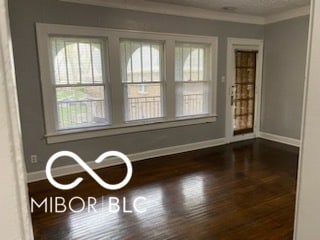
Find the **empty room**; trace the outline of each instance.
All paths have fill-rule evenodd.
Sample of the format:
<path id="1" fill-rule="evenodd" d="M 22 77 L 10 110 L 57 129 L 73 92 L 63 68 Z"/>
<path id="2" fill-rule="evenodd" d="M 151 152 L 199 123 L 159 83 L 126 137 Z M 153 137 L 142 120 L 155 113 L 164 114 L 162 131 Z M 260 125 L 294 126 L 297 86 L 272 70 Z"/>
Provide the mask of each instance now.
<path id="1" fill-rule="evenodd" d="M 319 46 L 320 2 L 306 0 L 129 0 L 0 0 L 0 53 L 1 161 L 2 209 L 1 226 L 4 239 L 32 240 L 187 239 L 267 240 L 320 239 L 318 226 L 320 193 L 317 155 L 318 123 L 320 119 L 318 99 L 320 88 L 318 81 L 320 52 Z"/>

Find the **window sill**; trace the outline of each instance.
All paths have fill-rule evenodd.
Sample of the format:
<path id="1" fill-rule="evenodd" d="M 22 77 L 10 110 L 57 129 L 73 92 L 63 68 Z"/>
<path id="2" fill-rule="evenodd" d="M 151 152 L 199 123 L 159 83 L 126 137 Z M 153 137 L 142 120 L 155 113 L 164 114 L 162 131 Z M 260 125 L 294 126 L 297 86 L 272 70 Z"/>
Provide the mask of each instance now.
<path id="1" fill-rule="evenodd" d="M 100 137 L 118 135 L 130 133 L 147 131 L 154 130 L 184 126 L 191 125 L 208 123 L 215 122 L 218 117 L 214 115 L 195 118 L 191 118 L 175 120 L 170 120 L 155 122 L 148 122 L 136 124 L 136 123 L 131 124 L 129 123 L 125 125 L 119 126 L 107 126 L 96 128 L 89 128 L 84 130 L 82 129 L 61 131 L 53 134 L 49 134 L 45 136 L 48 144 L 64 142 Z"/>

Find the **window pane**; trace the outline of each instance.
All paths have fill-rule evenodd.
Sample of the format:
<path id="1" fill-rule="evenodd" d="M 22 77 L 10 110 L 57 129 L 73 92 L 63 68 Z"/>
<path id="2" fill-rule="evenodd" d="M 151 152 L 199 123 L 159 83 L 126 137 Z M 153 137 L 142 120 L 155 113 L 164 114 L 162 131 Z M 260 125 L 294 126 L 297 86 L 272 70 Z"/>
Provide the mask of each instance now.
<path id="1" fill-rule="evenodd" d="M 137 83 L 144 82 L 157 82 L 161 81 L 162 65 L 163 48 L 162 44 L 154 42 L 143 42 L 131 41 L 125 40 L 120 42 L 121 56 L 121 62 L 122 82 L 133 82 Z"/>
<path id="2" fill-rule="evenodd" d="M 65 48 L 67 64 L 67 69 L 69 84 L 76 84 L 81 82 L 80 77 L 80 73 L 78 48 L 78 44 L 73 42 L 65 41 L 64 44 L 65 44 Z"/>
<path id="3" fill-rule="evenodd" d="M 147 119 L 158 118 L 163 116 L 161 94 L 162 91 L 160 83 L 150 83 L 146 84 L 125 84 L 125 94 L 126 98 L 125 99 L 126 121 L 132 121 L 136 120 Z"/>
<path id="4" fill-rule="evenodd" d="M 150 44 L 146 45 L 147 44 L 142 44 L 142 45 L 140 48 L 142 56 L 142 62 L 143 68 L 142 81 L 145 82 L 151 82 L 152 80 L 152 76 L 151 59 L 152 59 L 151 52 L 151 46 Z"/>
<path id="5" fill-rule="evenodd" d="M 182 49 L 182 53 L 183 75 L 182 80 L 185 81 L 190 81 L 191 79 L 191 55 L 190 57 L 191 52 L 191 48 L 187 47 L 183 47 Z"/>
<path id="6" fill-rule="evenodd" d="M 201 81 L 205 80 L 205 66 L 208 68 L 209 68 L 209 63 L 208 63 L 205 65 L 205 56 L 204 52 L 205 52 L 203 48 L 200 48 L 199 51 L 199 80 Z M 207 75 L 208 75 L 209 69 L 207 69 L 206 70 Z"/>
<path id="7" fill-rule="evenodd" d="M 209 100 L 208 93 L 208 83 L 198 83 L 194 82 L 184 83 L 176 83 L 176 112 L 178 117 L 205 114 L 209 114 L 209 108 L 208 104 Z"/>
<path id="8" fill-rule="evenodd" d="M 143 73 L 142 64 L 142 50 L 139 43 L 133 43 L 135 42 L 131 43 L 131 51 L 134 51 L 131 56 L 131 58 L 129 61 L 131 66 L 132 63 L 132 68 L 133 82 L 142 82 Z"/>
<path id="9" fill-rule="evenodd" d="M 80 87 L 58 87 L 56 90 L 57 107 L 58 119 L 58 125 L 59 129 L 63 129 L 85 127 L 101 125 L 104 125 L 108 123 L 108 116 L 106 116 L 105 108 L 104 87 L 102 86 L 92 86 L 86 87 L 82 86 Z"/>
<path id="10" fill-rule="evenodd" d="M 85 83 L 92 83 L 93 81 L 93 71 L 92 64 L 91 49 L 91 45 L 90 43 L 86 43 L 82 42 L 84 43 L 79 43 L 80 60 L 81 70 L 81 74 L 82 82 Z"/>
<path id="11" fill-rule="evenodd" d="M 182 51 L 182 47 L 175 47 L 175 81 L 183 81 L 182 75 L 183 77 L 183 62 Z"/>
<path id="12" fill-rule="evenodd" d="M 102 83 L 103 81 L 102 61 L 102 48 L 101 43 L 92 43 L 91 46 L 92 59 L 93 73 L 93 79 L 95 83 Z"/>
<path id="13" fill-rule="evenodd" d="M 98 40 L 94 39 L 90 39 L 62 38 L 54 37 L 50 38 L 52 51 L 54 73 L 55 79 L 56 84 L 75 84 L 86 83 L 84 84 L 103 83 L 102 66 L 102 42 Z"/>
<path id="14" fill-rule="evenodd" d="M 177 44 L 175 48 L 175 81 L 204 81 L 210 79 L 205 79 L 205 72 L 209 72 L 209 69 L 204 69 L 209 67 L 209 63 L 205 64 L 205 51 L 209 51 L 207 46 L 202 46 L 190 44 Z"/>

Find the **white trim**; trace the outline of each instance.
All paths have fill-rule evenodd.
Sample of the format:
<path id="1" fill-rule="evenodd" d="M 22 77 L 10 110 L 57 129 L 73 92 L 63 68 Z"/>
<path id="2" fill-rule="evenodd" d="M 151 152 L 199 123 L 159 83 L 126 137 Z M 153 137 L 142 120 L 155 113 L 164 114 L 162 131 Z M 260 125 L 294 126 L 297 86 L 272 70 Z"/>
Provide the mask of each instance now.
<path id="1" fill-rule="evenodd" d="M 300 147 L 301 145 L 301 141 L 298 139 L 290 138 L 278 135 L 268 133 L 264 132 L 259 132 L 258 135 L 259 138 L 263 138 L 264 139 L 281 143 L 297 147 Z"/>
<path id="2" fill-rule="evenodd" d="M 297 190 L 295 218 L 294 237 L 295 240 L 306 239 L 320 239 L 319 216 L 320 188 L 319 187 L 320 178 L 319 171 L 319 144 L 320 132 L 319 123 L 320 119 L 319 108 L 319 94 L 320 84 L 319 80 L 320 70 L 319 66 L 320 56 L 320 43 L 319 45 L 320 33 L 319 25 L 320 21 L 320 2 L 315 0 L 311 0 L 311 13 L 309 25 L 309 35 L 307 56 L 305 89 L 304 93 L 303 114 L 301 132 L 302 144 L 300 152 L 298 173 Z"/>
<path id="3" fill-rule="evenodd" d="M 123 0 L 108 0 L 110 1 L 102 0 L 60 0 L 60 1 L 73 3 L 106 7 L 123 9 L 146 12 L 179 16 L 213 20 L 233 22 L 253 24 L 263 25 L 307 15 L 309 15 L 310 6 L 305 6 L 275 14 L 270 14 L 265 17 L 252 15 L 232 13 L 216 11 L 206 9 L 202 9 L 194 7 L 180 6 L 172 4 L 150 2 L 142 0 L 131 1 Z"/>
<path id="4" fill-rule="evenodd" d="M 256 133 L 250 133 L 241 135 L 234 136 L 228 141 L 231 143 L 242 141 L 253 139 L 254 139 L 258 136 L 257 135 Z"/>
<path id="5" fill-rule="evenodd" d="M 8 0 L 0 0 L 0 113 L 0 134 L 1 138 L 0 151 L 1 167 L 0 171 L 1 179 L 1 194 L 0 203 L 2 207 L 1 212 L 1 239 L 9 239 L 32 240 L 33 236 L 31 217 L 28 205 L 29 199 L 27 189 L 25 163 L 23 155 L 22 141 L 20 121 L 17 97 L 16 81 L 14 67 L 10 27 L 9 23 L 8 4 Z"/>
<path id="6" fill-rule="evenodd" d="M 65 2 L 69 2 L 88 5 L 92 5 L 104 7 L 116 8 L 155 13 L 171 15 L 204 19 L 226 21 L 242 23 L 256 24 L 263 25 L 265 21 L 264 17 L 248 15 L 233 13 L 222 12 L 192 7 L 187 7 L 179 6 L 172 4 L 149 2 L 141 0 L 130 1 L 124 0 L 113 0 L 109 1 L 101 0 L 59 0 Z"/>
<path id="7" fill-rule="evenodd" d="M 164 156 L 196 150 L 211 147 L 223 145 L 226 143 L 224 138 L 217 139 L 199 142 L 169 147 L 152 150 L 147 151 L 138 153 L 128 154 L 129 159 L 133 162 L 157 157 Z M 72 165 L 54 168 L 52 171 L 52 175 L 55 177 L 68 175 L 76 173 L 83 172 L 83 170 L 77 163 Z M 93 169 L 99 169 L 112 166 L 124 163 L 120 160 L 115 158 L 111 158 L 103 162 L 98 165 L 93 161 L 87 162 L 88 165 Z M 28 183 L 46 179 L 46 175 L 44 170 L 42 171 L 32 172 L 28 174 Z"/>
<path id="8" fill-rule="evenodd" d="M 265 18 L 265 24 L 275 23 L 278 22 L 290 19 L 296 18 L 301 16 L 305 16 L 310 14 L 310 5 L 299 8 L 290 10 L 281 13 L 275 14 L 270 15 Z"/>
<path id="9" fill-rule="evenodd" d="M 36 23 L 36 28 L 44 34 L 52 34 L 54 35 L 63 34 L 67 36 L 78 36 L 76 35 L 84 36 L 89 35 L 96 37 L 105 37 L 109 35 L 114 36 L 114 34 L 121 38 L 131 38 L 140 40 L 146 38 L 150 40 L 163 41 L 168 39 L 183 42 L 188 41 L 186 42 L 203 43 L 210 43 L 210 41 L 216 41 L 217 37 L 213 36 L 203 35 L 197 35 L 161 32 L 143 31 L 124 29 L 118 29 L 101 27 L 83 26 L 76 25 L 54 24 L 40 23 Z M 141 34 L 145 35 L 146 37 L 141 36 Z M 187 37 L 189 39 L 184 39 Z M 130 36 L 127 35 L 130 34 Z"/>
<path id="10" fill-rule="evenodd" d="M 261 39 L 255 39 L 233 38 L 227 38 L 227 58 L 226 81 L 226 103 L 225 114 L 226 118 L 225 125 L 225 137 L 227 142 L 231 142 L 245 140 L 255 138 L 260 128 L 260 118 L 261 96 L 262 73 L 263 59 L 263 47 L 264 41 Z M 258 51 L 257 58 L 256 72 L 255 101 L 254 131 L 253 133 L 236 136 L 233 136 L 232 120 L 233 118 L 232 114 L 231 101 L 231 90 L 235 80 L 235 65 L 234 61 L 235 57 L 234 49 L 249 50 L 254 50 Z"/>
<path id="11" fill-rule="evenodd" d="M 59 133 L 48 135 L 46 135 L 48 145 L 49 144 L 54 143 L 71 141 L 90 138 L 106 136 L 111 136 L 124 134 L 137 132 L 141 132 L 160 129 L 171 128 L 190 125 L 200 124 L 204 124 L 216 121 L 216 116 L 208 116 L 206 117 L 197 118 L 191 119 L 185 119 L 172 121 L 158 122 L 150 123 L 146 123 L 142 125 L 136 125 L 118 126 L 107 128 L 102 128 L 74 130 L 66 131 Z"/>
<path id="12" fill-rule="evenodd" d="M 310 11 L 309 23 L 308 34 L 308 43 L 306 60 L 305 73 L 305 78 L 303 104 L 301 124 L 301 145 L 299 153 L 299 164 L 297 174 L 296 200 L 295 207 L 295 216 L 294 225 L 293 240 L 299 240 L 299 234 L 301 238 L 307 238 L 298 233 L 298 228 L 302 227 L 301 225 L 305 224 L 309 225 L 309 223 L 304 223 L 309 219 L 304 218 L 301 224 L 301 210 L 302 185 L 301 180 L 302 182 L 302 175 L 306 173 L 302 173 L 302 167 L 304 163 L 303 160 L 304 149 L 305 139 L 305 125 L 307 114 L 306 115 L 307 107 L 307 99 L 309 96 L 308 88 L 309 90 L 309 84 L 310 66 L 313 62 L 318 60 L 311 59 L 311 54 L 315 47 L 315 42 L 312 46 L 313 33 L 318 34 L 317 29 L 318 24 L 315 23 L 315 14 L 318 18 L 320 16 L 316 14 L 315 5 L 315 1 L 311 0 Z M 311 189 L 312 193 L 315 192 Z"/>

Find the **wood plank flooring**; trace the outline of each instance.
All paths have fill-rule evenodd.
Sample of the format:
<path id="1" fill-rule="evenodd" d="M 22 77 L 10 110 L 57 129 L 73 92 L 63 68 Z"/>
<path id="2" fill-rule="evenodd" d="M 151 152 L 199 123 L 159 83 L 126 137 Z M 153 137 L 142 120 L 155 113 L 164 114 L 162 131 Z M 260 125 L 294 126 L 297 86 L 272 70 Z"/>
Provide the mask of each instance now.
<path id="1" fill-rule="evenodd" d="M 133 176 L 130 182 L 124 189 L 116 191 L 107 191 L 101 187 L 85 173 L 58 178 L 59 182 L 71 183 L 77 176 L 82 176 L 85 180 L 76 188 L 69 191 L 56 190 L 46 181 L 29 184 L 30 196 L 39 201 L 46 197 L 63 196 L 67 201 L 76 195 L 85 198 L 91 196 L 97 199 L 96 212 L 83 211 L 79 213 L 68 211 L 64 213 L 45 213 L 43 208 L 36 210 L 32 215 L 35 236 L 35 240 L 66 240 L 77 239 L 81 240 L 146 239 L 191 239 L 264 240 L 277 239 L 281 240 L 292 239 L 293 231 L 295 196 L 298 155 L 298 149 L 293 147 L 258 139 L 238 143 L 141 161 L 133 164 Z M 122 197 L 126 198 L 127 209 L 133 209 L 134 200 L 139 196 L 146 197 L 145 201 L 136 205 L 147 211 L 143 212 L 123 213 L 123 207 L 119 213 L 110 213 L 107 201 L 110 196 L 118 197 L 123 204 Z M 126 170 L 124 166 L 116 166 L 96 171 L 100 176 L 109 183 L 116 183 L 124 177 Z M 71 205 L 76 209 L 82 208 L 78 201 Z"/>

